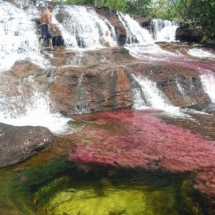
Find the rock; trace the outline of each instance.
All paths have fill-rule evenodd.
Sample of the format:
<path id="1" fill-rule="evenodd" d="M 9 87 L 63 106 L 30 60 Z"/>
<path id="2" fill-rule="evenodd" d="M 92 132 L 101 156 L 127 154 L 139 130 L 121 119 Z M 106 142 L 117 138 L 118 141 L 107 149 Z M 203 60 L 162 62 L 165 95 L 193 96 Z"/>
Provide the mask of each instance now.
<path id="1" fill-rule="evenodd" d="M 122 108 L 130 108 L 132 104 L 132 95 L 130 81 L 123 68 L 119 66 L 110 66 L 107 64 L 102 64 L 100 65 L 95 65 L 88 67 L 84 67 L 78 68 L 70 67 L 59 69 L 55 72 L 52 85 L 50 88 L 50 95 L 53 105 L 54 110 L 69 115 L 80 112 L 96 112 L 104 110 L 110 110 Z"/>
<path id="2" fill-rule="evenodd" d="M 0 124 L 0 167 L 5 167 L 19 162 L 22 161 L 39 152 L 42 151 L 50 149 L 53 136 L 51 132 L 46 128 L 42 127 L 24 126 L 14 126 L 1 123 Z"/>
<path id="3" fill-rule="evenodd" d="M 186 27 L 188 26 L 184 27 L 180 27 L 176 29 L 176 40 L 179 40 L 181 42 L 200 42 L 202 38 L 202 36 L 194 29 L 190 27 Z"/>
<path id="4" fill-rule="evenodd" d="M 1 74 L 1 78 L 5 76 L 11 75 L 9 76 L 15 76 L 17 78 L 25 78 L 31 75 L 35 75 L 43 72 L 43 69 L 36 65 L 31 62 L 22 60 L 23 61 L 17 61 L 10 70 L 5 72 Z"/>
<path id="5" fill-rule="evenodd" d="M 154 65 L 148 64 L 133 63 L 132 65 L 129 65 L 131 71 L 135 71 L 134 74 L 143 76 L 154 82 L 161 91 L 171 103 L 172 105 L 184 108 L 187 107 L 191 107 L 191 105 L 194 109 L 198 109 L 200 110 L 207 107 L 210 103 L 210 99 L 205 92 L 200 79 L 199 72 L 193 69 L 187 68 L 183 68 L 183 69 L 179 66 L 174 65 L 174 63 L 168 64 L 159 65 L 155 64 Z"/>

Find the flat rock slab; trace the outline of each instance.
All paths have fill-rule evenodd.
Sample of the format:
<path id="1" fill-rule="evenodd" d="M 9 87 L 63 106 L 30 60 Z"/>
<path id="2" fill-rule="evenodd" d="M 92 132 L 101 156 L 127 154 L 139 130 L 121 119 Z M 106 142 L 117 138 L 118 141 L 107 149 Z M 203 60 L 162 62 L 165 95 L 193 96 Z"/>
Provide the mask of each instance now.
<path id="1" fill-rule="evenodd" d="M 24 126 L 14 126 L 1 123 L 0 124 L 0 167 L 3 167 L 14 164 L 28 158 L 33 155 L 40 151 L 44 151 L 45 150 L 50 149 L 52 140 L 53 139 L 53 135 L 48 129 L 44 127 Z"/>

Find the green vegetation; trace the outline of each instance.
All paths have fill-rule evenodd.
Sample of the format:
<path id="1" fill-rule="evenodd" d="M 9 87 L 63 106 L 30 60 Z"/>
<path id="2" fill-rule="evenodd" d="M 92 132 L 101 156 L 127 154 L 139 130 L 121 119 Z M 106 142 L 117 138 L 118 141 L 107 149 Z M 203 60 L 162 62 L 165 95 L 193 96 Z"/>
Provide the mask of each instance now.
<path id="1" fill-rule="evenodd" d="M 189 24 L 191 26 L 203 36 L 208 40 L 209 39 L 214 39 L 215 37 L 215 21 L 214 23 L 215 17 L 215 12 L 214 14 L 215 8 L 215 0 L 180 0 L 174 1 L 176 0 L 171 0 L 173 7 L 173 8 L 176 12 L 176 16 L 185 23 Z"/>

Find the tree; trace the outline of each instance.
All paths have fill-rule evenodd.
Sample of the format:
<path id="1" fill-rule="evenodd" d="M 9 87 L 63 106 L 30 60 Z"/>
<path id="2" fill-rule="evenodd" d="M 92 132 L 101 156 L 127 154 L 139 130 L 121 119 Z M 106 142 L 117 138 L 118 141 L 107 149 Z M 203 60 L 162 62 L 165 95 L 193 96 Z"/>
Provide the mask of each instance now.
<path id="1" fill-rule="evenodd" d="M 171 2 L 178 14 L 181 20 L 191 26 L 203 36 L 208 39 L 214 39 L 215 37 L 215 0 L 171 0 Z"/>
<path id="2" fill-rule="evenodd" d="M 142 16 L 148 16 L 150 12 L 150 6 L 151 0 L 136 0 L 130 1 L 132 0 L 127 0 L 126 3 L 126 9 L 127 7 L 126 12 L 129 13 L 134 14 Z"/>
<path id="3" fill-rule="evenodd" d="M 177 15 L 176 11 L 171 2 L 171 0 L 152 0 L 150 4 L 150 16 L 156 18 L 164 19 L 168 20 L 172 20 L 177 19 Z"/>

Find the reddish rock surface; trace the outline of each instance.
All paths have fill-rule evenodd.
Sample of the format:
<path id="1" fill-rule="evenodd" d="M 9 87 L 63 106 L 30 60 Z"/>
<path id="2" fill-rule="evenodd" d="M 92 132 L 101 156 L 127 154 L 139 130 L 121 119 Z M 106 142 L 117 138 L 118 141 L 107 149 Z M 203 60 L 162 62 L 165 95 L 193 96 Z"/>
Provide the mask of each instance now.
<path id="1" fill-rule="evenodd" d="M 206 106 L 210 103 L 210 99 L 203 89 L 201 80 L 200 79 L 200 75 L 198 71 L 194 69 L 188 68 L 183 68 L 182 66 L 174 65 L 173 61 L 171 65 L 169 62 L 164 63 L 160 64 L 155 63 L 153 64 L 145 64 L 135 63 L 129 66 L 130 71 L 135 71 L 135 74 L 143 76 L 156 83 L 158 88 L 167 96 L 172 105 L 182 107 L 182 108 L 189 107 L 197 107 L 200 109 Z M 176 85 L 179 84 L 183 90 L 182 93 Z"/>
<path id="2" fill-rule="evenodd" d="M 203 61 L 177 61 L 176 58 L 170 58 L 171 62 L 167 61 L 163 62 L 155 61 L 138 60 L 133 58 L 125 48 L 104 49 L 93 51 L 86 51 L 80 55 L 74 51 L 59 48 L 50 59 L 49 54 L 45 55 L 56 68 L 46 70 L 42 69 L 35 65 L 26 61 L 18 62 L 13 66 L 11 70 L 5 72 L 1 75 L 1 79 L 5 84 L 1 85 L 0 89 L 9 98 L 16 96 L 24 100 L 20 103 L 24 104 L 28 102 L 26 98 L 30 98 L 32 93 L 36 89 L 45 94 L 49 92 L 53 111 L 63 113 L 66 115 L 83 112 L 95 112 L 126 108 L 131 108 L 133 104 L 133 87 L 139 87 L 130 74 L 146 77 L 158 85 L 157 86 L 167 97 L 171 104 L 180 107 L 193 107 L 200 110 L 205 108 L 210 104 L 210 100 L 203 88 L 200 78 L 201 71 L 214 67 L 213 62 Z M 25 111 L 24 105 L 19 107 L 18 104 L 13 104 L 21 113 Z M 5 87 L 6 83 L 10 83 L 11 88 Z M 178 83 L 184 91 L 180 93 Z M 77 66 L 76 58 L 80 65 Z M 71 64 L 74 60 L 74 66 Z"/>
<path id="3" fill-rule="evenodd" d="M 57 111 L 64 113 L 67 115 L 71 115 L 75 112 L 81 111 L 83 110 L 89 112 L 93 111 L 110 110 L 116 109 L 122 107 L 126 108 L 130 108 L 132 104 L 132 98 L 131 87 L 130 82 L 127 76 L 122 67 L 116 66 L 111 67 L 106 64 L 102 65 L 95 65 L 88 67 L 75 68 L 73 67 L 62 68 L 55 72 L 51 88 L 50 89 L 50 94 L 53 105 Z"/>

